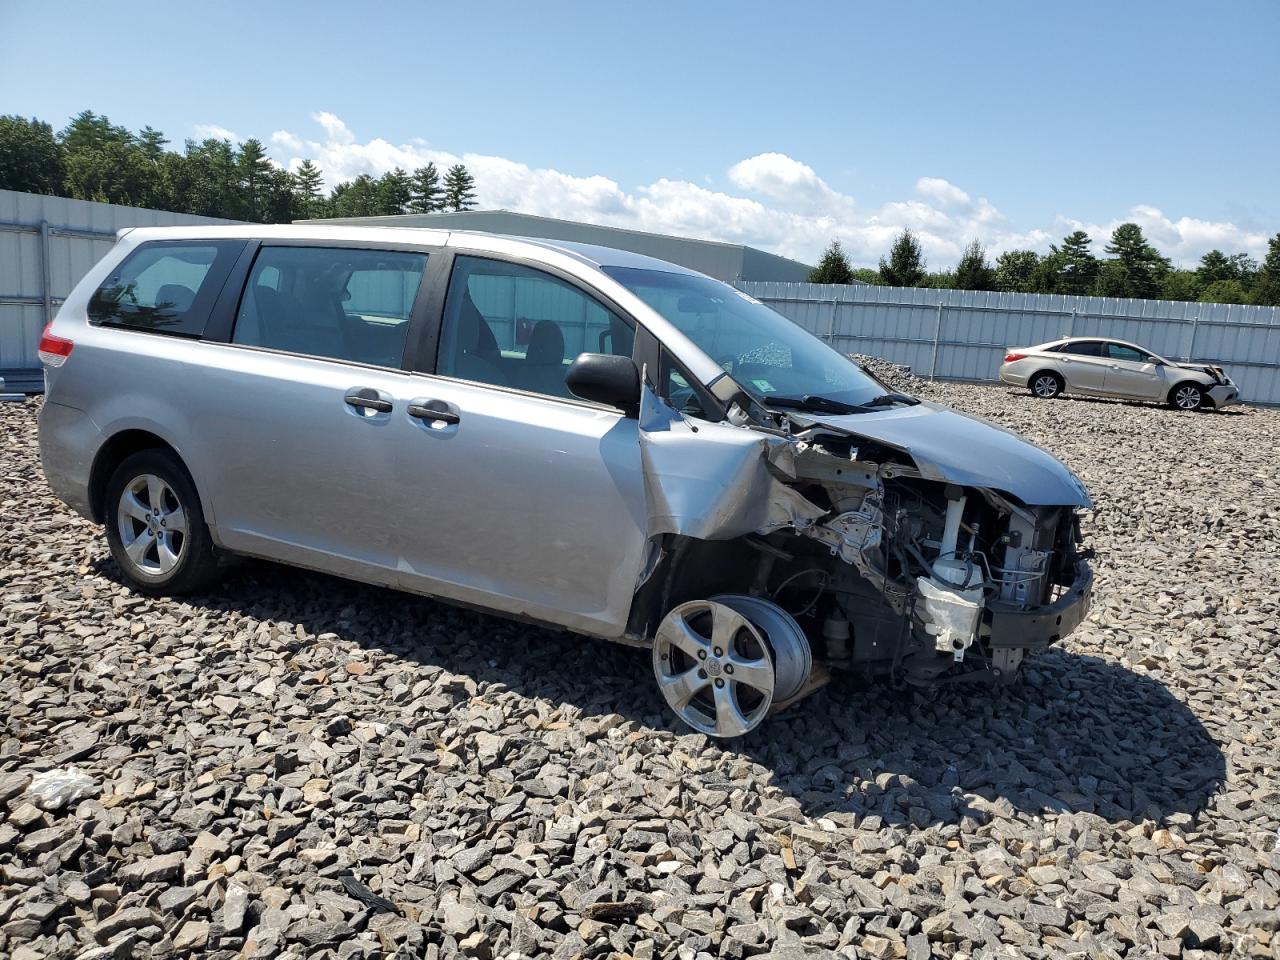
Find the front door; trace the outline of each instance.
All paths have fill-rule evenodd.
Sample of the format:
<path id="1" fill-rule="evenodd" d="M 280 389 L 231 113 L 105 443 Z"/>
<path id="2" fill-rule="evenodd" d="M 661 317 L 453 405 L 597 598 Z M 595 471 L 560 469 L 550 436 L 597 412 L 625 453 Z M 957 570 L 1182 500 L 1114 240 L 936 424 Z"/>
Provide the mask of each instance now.
<path id="1" fill-rule="evenodd" d="M 1107 393 L 1126 398 L 1145 400 L 1164 400 L 1168 391 L 1164 367 L 1155 362 L 1155 358 L 1143 351 L 1131 346 L 1109 342 L 1106 346 L 1109 361 L 1106 374 L 1105 387 Z"/>
<path id="2" fill-rule="evenodd" d="M 563 383 L 568 364 L 582 352 L 632 353 L 634 329 L 577 286 L 545 272 L 494 259 L 457 256 L 443 312 L 435 374 L 416 376 L 406 411 L 395 416 L 414 427 L 412 438 L 397 445 L 393 489 L 404 587 L 609 637 L 622 634 L 646 551 L 646 508 L 636 419 L 573 398 Z"/>

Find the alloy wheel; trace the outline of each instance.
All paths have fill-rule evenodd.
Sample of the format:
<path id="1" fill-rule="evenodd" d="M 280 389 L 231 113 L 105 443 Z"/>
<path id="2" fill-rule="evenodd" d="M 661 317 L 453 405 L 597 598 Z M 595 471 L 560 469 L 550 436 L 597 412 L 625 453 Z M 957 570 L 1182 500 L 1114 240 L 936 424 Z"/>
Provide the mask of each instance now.
<path id="1" fill-rule="evenodd" d="M 126 485 L 121 494 L 117 511 L 117 527 L 126 557 L 138 572 L 153 577 L 163 577 L 173 571 L 182 558 L 187 538 L 187 515 L 170 484 L 154 474 L 141 474 Z"/>
<path id="2" fill-rule="evenodd" d="M 1044 398 L 1051 398 L 1057 395 L 1059 391 L 1059 385 L 1057 381 L 1054 377 L 1046 375 L 1036 379 L 1033 384 L 1033 390 L 1037 396 Z"/>
<path id="3" fill-rule="evenodd" d="M 1201 404 L 1201 393 L 1197 388 L 1189 386 L 1184 386 L 1175 393 L 1175 405 L 1179 408 L 1185 410 L 1193 410 L 1198 409 Z"/>
<path id="4" fill-rule="evenodd" d="M 772 659 L 765 638 L 746 616 L 722 603 L 697 599 L 672 609 L 658 629 L 653 648 L 653 664 L 659 687 L 667 703 L 685 723 L 696 730 L 715 737 L 735 737 L 749 732 L 763 721 L 773 701 L 775 679 Z"/>

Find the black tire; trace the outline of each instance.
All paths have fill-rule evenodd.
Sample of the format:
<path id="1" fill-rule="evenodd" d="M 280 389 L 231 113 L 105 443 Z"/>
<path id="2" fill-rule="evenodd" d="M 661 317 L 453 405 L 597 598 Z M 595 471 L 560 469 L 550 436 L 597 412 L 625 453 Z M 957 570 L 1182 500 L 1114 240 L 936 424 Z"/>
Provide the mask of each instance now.
<path id="1" fill-rule="evenodd" d="M 1197 384 L 1188 381 L 1175 385 L 1168 395 L 1168 404 L 1175 409 L 1188 411 L 1204 409 L 1207 405 L 1207 398 L 1203 389 Z"/>
<path id="2" fill-rule="evenodd" d="M 192 593 L 210 586 L 222 572 L 204 517 L 196 488 L 183 464 L 171 451 L 156 448 L 133 453 L 118 465 L 106 484 L 103 514 L 109 548 L 126 582 L 137 592 L 152 596 Z M 126 492 L 132 500 L 125 502 Z"/>
<path id="3" fill-rule="evenodd" d="M 1053 399 L 1060 395 L 1065 389 L 1065 382 L 1061 376 L 1054 371 L 1039 371 L 1028 379 L 1028 386 L 1033 395 L 1041 399 Z"/>

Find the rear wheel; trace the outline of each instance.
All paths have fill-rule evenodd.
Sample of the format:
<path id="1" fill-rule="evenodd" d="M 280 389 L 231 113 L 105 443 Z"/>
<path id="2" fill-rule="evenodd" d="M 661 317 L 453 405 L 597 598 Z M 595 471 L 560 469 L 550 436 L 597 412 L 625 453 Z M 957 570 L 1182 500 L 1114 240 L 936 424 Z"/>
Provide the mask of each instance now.
<path id="1" fill-rule="evenodd" d="M 1051 399 L 1057 397 L 1065 389 L 1065 384 L 1061 376 L 1050 371 L 1042 371 L 1031 378 L 1029 384 L 1031 391 L 1036 397 L 1043 399 Z"/>
<path id="2" fill-rule="evenodd" d="M 1197 385 L 1193 383 L 1185 383 L 1177 385 L 1171 392 L 1169 399 L 1170 405 L 1177 409 L 1184 410 L 1197 410 L 1203 407 L 1206 399 L 1204 391 Z"/>
<path id="3" fill-rule="evenodd" d="M 176 456 L 164 449 L 148 449 L 127 457 L 112 474 L 106 486 L 105 515 L 106 534 L 111 553 L 129 584 L 139 592 L 150 595 L 189 593 L 206 587 L 218 577 L 219 565 L 193 482 Z"/>

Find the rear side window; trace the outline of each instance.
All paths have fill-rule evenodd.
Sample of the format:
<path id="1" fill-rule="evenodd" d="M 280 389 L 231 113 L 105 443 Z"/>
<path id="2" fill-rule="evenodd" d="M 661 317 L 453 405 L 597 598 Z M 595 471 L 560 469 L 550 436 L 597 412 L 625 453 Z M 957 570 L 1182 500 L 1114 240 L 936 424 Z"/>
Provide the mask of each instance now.
<path id="1" fill-rule="evenodd" d="M 1090 356 L 1097 357 L 1102 355 L 1102 343 L 1098 341 L 1085 341 L 1066 344 L 1063 348 L 1063 352 L 1069 354 L 1079 356 Z"/>
<path id="2" fill-rule="evenodd" d="M 243 241 L 203 241 L 181 242 L 160 241 L 142 244 L 118 266 L 91 298 L 87 312 L 91 322 L 163 333 L 197 337 L 202 334 L 211 308 L 237 256 L 244 246 Z"/>
<path id="3" fill-rule="evenodd" d="M 264 246 L 257 255 L 241 299 L 231 342 L 316 357 L 394 367 L 401 366 L 412 311 L 427 260 L 426 253 L 305 246 Z"/>

